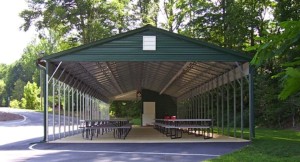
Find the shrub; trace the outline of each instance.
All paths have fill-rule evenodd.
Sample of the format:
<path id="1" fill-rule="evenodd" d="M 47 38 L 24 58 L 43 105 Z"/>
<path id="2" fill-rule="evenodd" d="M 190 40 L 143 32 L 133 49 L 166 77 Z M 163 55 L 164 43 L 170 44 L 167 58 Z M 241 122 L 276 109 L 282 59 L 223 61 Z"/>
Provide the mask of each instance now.
<path id="1" fill-rule="evenodd" d="M 38 88 L 37 84 L 35 82 L 33 83 L 28 82 L 24 88 L 24 100 L 25 100 L 24 102 L 25 104 L 21 106 L 25 106 L 26 109 L 40 109 L 40 101 L 38 96 L 40 92 L 40 88 Z"/>
<path id="2" fill-rule="evenodd" d="M 11 108 L 20 108 L 20 102 L 17 100 L 15 99 L 9 102 L 11 103 L 9 104 Z"/>

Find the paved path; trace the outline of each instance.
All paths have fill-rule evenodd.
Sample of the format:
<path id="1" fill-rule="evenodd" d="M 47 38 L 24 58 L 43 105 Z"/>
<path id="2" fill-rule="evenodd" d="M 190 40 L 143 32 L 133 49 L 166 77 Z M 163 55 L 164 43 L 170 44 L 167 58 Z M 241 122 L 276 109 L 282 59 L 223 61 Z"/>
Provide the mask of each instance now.
<path id="1" fill-rule="evenodd" d="M 0 122 L 0 145 L 8 144 L 10 143 L 22 141 L 40 137 L 39 141 L 42 140 L 43 132 L 43 114 L 38 112 L 36 112 L 29 110 L 18 109 L 4 108 L 0 108 L 0 111 L 14 113 L 21 115 L 25 118 L 22 120 L 4 121 Z M 37 142 L 36 139 L 31 141 L 32 142 Z"/>
<path id="2" fill-rule="evenodd" d="M 168 161 L 189 162 L 202 161 L 207 159 L 214 158 L 241 148 L 248 144 L 244 142 L 240 143 L 161 143 L 155 143 L 143 144 L 139 143 L 131 144 L 69 144 L 47 143 L 34 143 L 42 140 L 43 130 L 43 114 L 25 110 L 20 110 L 0 108 L 0 111 L 13 111 L 13 113 L 17 113 L 26 116 L 25 120 L 9 122 L 0 122 L 0 153 L 1 161 L 9 162 L 12 161 L 31 161 L 35 162 L 54 161 L 97 161 L 104 162 L 117 161 L 121 162 L 132 161 L 143 161 L 170 162 Z"/>

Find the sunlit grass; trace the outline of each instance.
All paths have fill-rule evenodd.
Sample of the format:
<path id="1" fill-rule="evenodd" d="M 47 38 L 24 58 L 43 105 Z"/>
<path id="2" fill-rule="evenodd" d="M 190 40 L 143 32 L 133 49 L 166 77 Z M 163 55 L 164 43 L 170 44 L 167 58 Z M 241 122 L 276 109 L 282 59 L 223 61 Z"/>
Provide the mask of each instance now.
<path id="1" fill-rule="evenodd" d="M 293 130 L 281 130 L 267 129 L 259 128 L 255 130 L 256 132 L 256 137 L 249 146 L 237 151 L 208 161 L 226 161 L 230 162 L 235 161 L 247 161 L 251 162 L 255 161 L 259 162 L 264 161 L 262 162 L 271 161 L 276 161 L 280 162 L 285 161 L 291 162 L 300 161 L 300 132 Z"/>
<path id="2" fill-rule="evenodd" d="M 130 122 L 134 125 L 141 125 L 141 118 L 133 118 Z"/>

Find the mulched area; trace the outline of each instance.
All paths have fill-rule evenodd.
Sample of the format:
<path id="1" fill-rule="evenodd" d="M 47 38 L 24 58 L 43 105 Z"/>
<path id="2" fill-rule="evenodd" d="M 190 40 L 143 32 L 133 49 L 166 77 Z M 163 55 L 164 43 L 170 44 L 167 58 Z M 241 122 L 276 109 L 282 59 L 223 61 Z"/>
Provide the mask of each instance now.
<path id="1" fill-rule="evenodd" d="M 16 120 L 20 120 L 24 118 L 20 115 L 15 114 L 11 113 L 3 112 L 0 111 L 0 121 L 7 121 Z"/>

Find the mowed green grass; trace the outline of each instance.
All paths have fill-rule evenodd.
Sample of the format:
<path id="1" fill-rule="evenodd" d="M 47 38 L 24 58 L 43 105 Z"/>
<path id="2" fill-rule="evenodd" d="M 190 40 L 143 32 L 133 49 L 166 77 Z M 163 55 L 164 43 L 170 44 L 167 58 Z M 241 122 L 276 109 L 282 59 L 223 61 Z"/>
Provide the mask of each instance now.
<path id="1" fill-rule="evenodd" d="M 247 146 L 242 149 L 237 151 L 214 159 L 208 160 L 213 162 L 217 161 L 228 162 L 268 162 L 295 162 L 300 161 L 300 131 L 290 130 L 281 130 L 267 129 L 259 128 L 255 130 L 256 132 L 256 137 L 251 144 Z"/>

